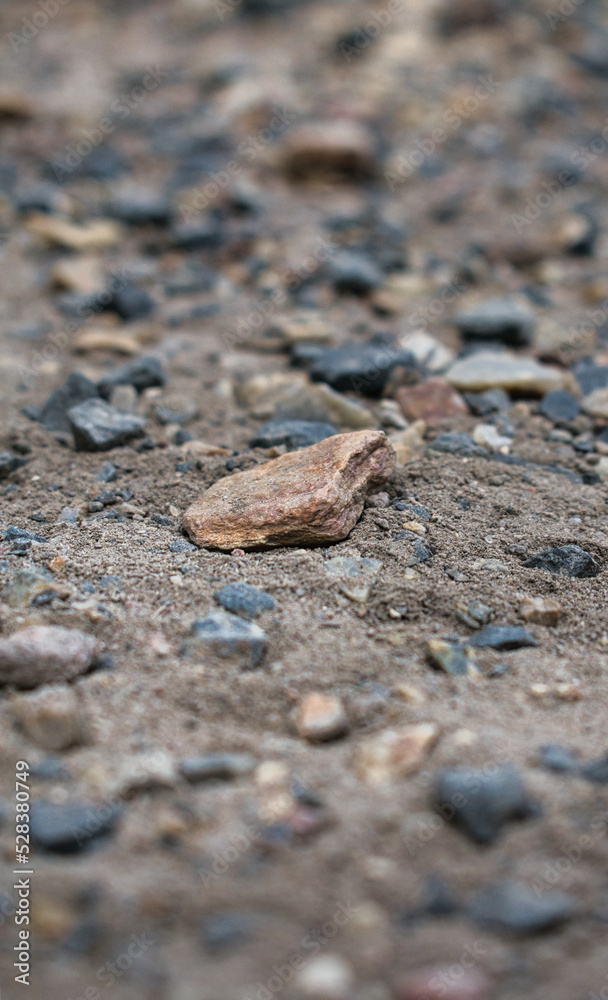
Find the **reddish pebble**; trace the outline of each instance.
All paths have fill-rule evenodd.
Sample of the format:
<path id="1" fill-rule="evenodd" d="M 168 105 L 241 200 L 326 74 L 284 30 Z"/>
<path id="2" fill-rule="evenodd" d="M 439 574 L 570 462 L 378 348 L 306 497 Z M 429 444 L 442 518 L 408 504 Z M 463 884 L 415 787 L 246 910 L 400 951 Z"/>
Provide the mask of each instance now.
<path id="1" fill-rule="evenodd" d="M 395 984 L 394 991 L 395 1000 L 459 1000 L 491 1000 L 492 992 L 490 978 L 480 969 L 466 969 L 460 960 L 450 965 L 432 966 L 425 967 L 405 975 Z M 474 961 L 474 956 L 467 952 L 462 953 L 467 963 Z"/>

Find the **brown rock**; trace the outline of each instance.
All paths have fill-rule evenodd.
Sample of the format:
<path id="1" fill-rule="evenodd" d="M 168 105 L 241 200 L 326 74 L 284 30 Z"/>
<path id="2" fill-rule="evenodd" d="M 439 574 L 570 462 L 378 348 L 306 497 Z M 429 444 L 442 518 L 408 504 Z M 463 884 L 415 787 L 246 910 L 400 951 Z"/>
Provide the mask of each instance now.
<path id="1" fill-rule="evenodd" d="M 406 386 L 397 390 L 396 398 L 406 419 L 413 421 L 420 419 L 424 420 L 427 424 L 433 424 L 447 418 L 468 414 L 468 409 L 463 399 L 444 379 L 432 378 L 425 382 L 412 386 Z"/>
<path id="2" fill-rule="evenodd" d="M 485 972 L 478 969 L 466 969 L 462 964 L 456 963 L 451 965 L 426 967 L 406 974 L 395 984 L 394 993 L 395 1000 L 427 1000 L 431 997 L 440 996 L 447 1000 L 491 1000 L 492 992 L 491 982 Z"/>
<path id="3" fill-rule="evenodd" d="M 562 613 L 562 607 L 556 600 L 551 598 L 531 597 L 526 597 L 522 602 L 519 609 L 519 616 L 527 622 L 548 626 L 556 626 Z"/>
<path id="4" fill-rule="evenodd" d="M 82 719 L 78 699 L 73 689 L 65 685 L 50 685 L 34 693 L 14 700 L 13 705 L 14 713 L 29 737 L 38 745 L 48 750 L 61 750 L 78 742 L 82 733 Z"/>
<path id="5" fill-rule="evenodd" d="M 358 775 L 369 784 L 375 785 L 396 780 L 418 770 L 439 737 L 439 727 L 434 723 L 424 723 L 399 730 L 388 730 L 366 741 L 359 749 L 356 765 Z"/>
<path id="6" fill-rule="evenodd" d="M 57 626 L 34 626 L 16 632 L 10 637 L 0 639 L 0 684 L 11 684 L 21 688 L 32 688 L 44 683 L 70 680 L 83 673 L 91 666 L 97 646 L 97 639 L 82 632 Z"/>
<path id="7" fill-rule="evenodd" d="M 311 741 L 323 741 L 332 739 L 344 734 L 348 727 L 348 723 L 342 702 L 338 697 L 317 692 L 311 692 L 304 697 L 300 704 L 297 716 L 298 731 L 302 737 Z"/>
<path id="8" fill-rule="evenodd" d="M 305 123 L 290 129 L 283 143 L 283 162 L 286 169 L 292 176 L 299 178 L 317 174 L 332 174 L 356 176 L 368 176 L 374 173 L 376 157 L 376 144 L 372 135 L 366 127 L 356 121 L 339 120 Z"/>
<path id="9" fill-rule="evenodd" d="M 222 550 L 268 548 L 290 545 L 319 545 L 343 539 L 349 534 L 361 514 L 366 496 L 381 485 L 394 468 L 395 456 L 384 433 L 376 431 L 359 431 L 333 436 L 308 448 L 284 455 L 256 468 L 221 479 L 187 510 L 182 524 L 194 542 L 202 547 Z"/>

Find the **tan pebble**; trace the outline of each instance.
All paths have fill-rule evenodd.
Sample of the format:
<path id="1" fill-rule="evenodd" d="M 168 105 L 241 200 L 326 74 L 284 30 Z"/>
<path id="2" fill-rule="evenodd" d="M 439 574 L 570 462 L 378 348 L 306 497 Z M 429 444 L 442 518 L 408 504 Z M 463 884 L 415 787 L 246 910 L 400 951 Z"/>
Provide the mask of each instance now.
<path id="1" fill-rule="evenodd" d="M 43 239 L 47 242 L 80 252 L 108 249 L 119 244 L 123 235 L 123 228 L 113 220 L 103 219 L 96 219 L 80 225 L 61 218 L 43 213 L 32 213 L 27 217 L 26 226 L 29 231 Z"/>
<path id="2" fill-rule="evenodd" d="M 570 682 L 565 682 L 556 684 L 555 693 L 559 700 L 573 702 L 581 700 L 583 695 L 577 684 Z"/>
<path id="3" fill-rule="evenodd" d="M 102 267 L 98 258 L 83 256 L 79 258 L 67 258 L 56 262 L 52 268 L 50 274 L 51 283 L 56 287 L 83 294 L 92 294 L 104 289 L 104 276 Z"/>
<path id="4" fill-rule="evenodd" d="M 0 119 L 29 119 L 35 117 L 37 110 L 36 102 L 24 91 L 16 88 L 2 85 L 0 88 Z"/>
<path id="5" fill-rule="evenodd" d="M 76 335 L 72 342 L 72 350 L 77 353 L 85 353 L 98 350 L 106 350 L 129 356 L 134 356 L 140 353 L 140 345 L 131 335 L 107 329 L 109 330 L 85 330 Z"/>
<path id="6" fill-rule="evenodd" d="M 468 969 L 458 962 L 452 965 L 426 967 L 406 974 L 399 979 L 394 987 L 394 1000 L 428 1000 L 439 995 L 445 1000 L 492 1000 L 493 991 L 490 980 L 486 973 L 477 968 Z"/>
<path id="7" fill-rule="evenodd" d="M 339 955 L 329 954 L 323 954 L 311 959 L 303 966 L 297 970 L 293 982 L 295 990 L 306 1000 L 349 1000 L 354 982 L 354 976 L 352 968 L 348 962 Z"/>
<path id="8" fill-rule="evenodd" d="M 544 683 L 536 683 L 531 685 L 529 691 L 531 696 L 535 698 L 543 698 L 550 694 L 550 688 L 548 684 Z"/>
<path id="9" fill-rule="evenodd" d="M 78 913 L 67 903 L 54 896 L 35 894 L 31 900 L 30 927 L 32 934 L 36 935 L 36 939 L 53 944 L 66 937 L 78 922 Z"/>
<path id="10" fill-rule="evenodd" d="M 522 619 L 530 623 L 546 626 L 556 626 L 562 613 L 562 607 L 559 602 L 552 598 L 532 597 L 526 597 L 522 602 L 519 609 L 519 614 Z"/>
<path id="11" fill-rule="evenodd" d="M 397 466 L 401 466 L 409 464 L 417 459 L 422 453 L 424 449 L 424 437 L 427 425 L 423 420 L 417 420 L 403 431 L 393 433 L 389 436 L 389 440 L 396 454 L 396 462 Z"/>
<path id="12" fill-rule="evenodd" d="M 64 574 L 66 566 L 66 560 L 61 556 L 54 556 L 47 564 L 48 569 L 55 574 L 60 576 Z"/>
<path id="13" fill-rule="evenodd" d="M 279 760 L 269 760 L 261 763 L 257 768 L 255 772 L 255 783 L 261 788 L 276 785 L 286 785 L 289 780 L 289 767 L 286 762 Z"/>
<path id="14" fill-rule="evenodd" d="M 383 432 L 360 431 L 337 435 L 304 449 L 274 459 L 264 465 L 219 480 L 185 512 L 182 524 L 194 542 L 202 547 L 222 550 L 268 548 L 289 545 L 318 545 L 346 538 L 361 515 L 366 497 L 388 477 L 394 468 L 394 454 Z"/>
<path id="15" fill-rule="evenodd" d="M 332 739 L 344 734 L 348 728 L 348 722 L 342 702 L 338 697 L 318 692 L 311 692 L 302 699 L 297 714 L 297 723 L 299 734 L 304 738 L 311 741 L 323 741 Z"/>
<path id="16" fill-rule="evenodd" d="M 160 632 L 156 632 L 149 635 L 148 644 L 152 652 L 159 657 L 163 657 L 171 655 L 174 650 L 172 645 L 166 637 Z"/>
<path id="17" fill-rule="evenodd" d="M 426 527 L 422 524 L 418 522 L 414 521 L 409 521 L 402 524 L 402 528 L 411 532 L 415 533 L 419 535 L 425 535 L 427 531 Z"/>
<path id="18" fill-rule="evenodd" d="M 223 447 L 198 440 L 192 440 L 185 442 L 179 446 L 180 450 L 184 455 L 204 457 L 223 456 L 227 456 L 231 454 L 230 450 Z"/>
<path id="19" fill-rule="evenodd" d="M 14 713 L 27 735 L 38 745 L 48 750 L 62 750 L 79 742 L 82 734 L 83 722 L 78 699 L 73 689 L 63 685 L 52 685 L 41 689 L 32 694 L 14 699 L 12 705 Z"/>
<path id="20" fill-rule="evenodd" d="M 405 683 L 397 683 L 393 690 L 395 694 L 414 707 L 418 707 L 424 704 L 427 700 L 425 691 L 413 685 Z"/>
<path id="21" fill-rule="evenodd" d="M 425 723 L 398 730 L 390 730 L 368 740 L 360 746 L 356 758 L 356 769 L 359 776 L 369 784 L 378 784 L 399 779 L 418 770 L 439 737 L 439 727 L 434 723 Z"/>

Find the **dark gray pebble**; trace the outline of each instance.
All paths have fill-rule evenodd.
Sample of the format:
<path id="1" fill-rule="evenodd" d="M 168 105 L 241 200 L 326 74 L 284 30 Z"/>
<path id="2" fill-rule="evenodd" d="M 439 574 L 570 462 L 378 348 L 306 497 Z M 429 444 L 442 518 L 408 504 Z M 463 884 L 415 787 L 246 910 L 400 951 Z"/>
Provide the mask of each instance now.
<path id="1" fill-rule="evenodd" d="M 568 426 L 574 421 L 581 411 L 581 407 L 577 398 L 565 390 L 555 390 L 548 393 L 541 402 L 538 407 L 539 413 L 544 416 L 558 426 Z"/>
<path id="2" fill-rule="evenodd" d="M 114 388 L 119 385 L 131 385 L 140 393 L 145 389 L 153 387 L 161 387 L 166 384 L 167 377 L 159 360 L 152 357 L 143 357 L 135 360 L 117 368 L 101 378 L 97 385 L 99 392 L 105 399 L 109 399 Z"/>
<path id="3" fill-rule="evenodd" d="M 541 893 L 521 882 L 507 882 L 503 884 L 490 887 L 478 894 L 470 911 L 470 916 L 477 922 L 504 931 L 525 934 L 537 933 L 546 931 L 568 920 L 573 916 L 575 908 L 571 897 L 560 891 L 549 889 Z"/>
<path id="4" fill-rule="evenodd" d="M 468 640 L 470 646 L 478 648 L 488 648 L 500 651 L 514 650 L 527 647 L 534 647 L 538 645 L 534 637 L 521 626 L 500 626 L 490 625 Z"/>
<path id="5" fill-rule="evenodd" d="M 444 432 L 439 434 L 429 446 L 431 450 L 452 454 L 466 456 L 478 456 L 487 457 L 487 453 L 485 449 L 475 443 L 469 435 L 459 432 Z"/>
<path id="6" fill-rule="evenodd" d="M 59 805 L 46 801 L 32 802 L 30 813 L 30 832 L 34 846 L 50 852 L 66 854 L 79 852 L 87 847 L 94 841 L 111 833 L 115 827 L 119 816 L 119 810 L 106 805 L 83 805 L 79 804 Z"/>
<path id="7" fill-rule="evenodd" d="M 310 446 L 338 433 L 334 426 L 326 423 L 300 420 L 273 420 L 262 426 L 250 441 L 250 447 L 259 447 L 266 448 L 285 444 L 290 451 Z"/>
<path id="8" fill-rule="evenodd" d="M 566 575 L 570 577 L 587 578 L 596 576 L 600 571 L 600 567 L 593 557 L 586 551 L 576 545 L 569 544 L 559 547 L 544 550 L 528 559 L 522 564 L 526 567 L 547 570 L 554 574 Z"/>
<path id="9" fill-rule="evenodd" d="M 495 768 L 494 773 L 466 768 L 452 768 L 443 770 L 438 775 L 436 789 L 436 809 L 446 821 L 454 820 L 476 843 L 489 844 L 496 839 L 504 826 L 512 820 L 525 819 L 538 814 L 538 809 L 529 799 L 517 770 L 512 765 Z"/>
<path id="10" fill-rule="evenodd" d="M 86 451 L 103 451 L 126 444 L 130 441 L 145 436 L 145 420 L 141 417 L 120 412 L 102 399 L 94 398 L 81 403 L 71 408 L 67 414 L 72 429 L 77 450 Z"/>
<path id="11" fill-rule="evenodd" d="M 246 583 L 231 583 L 213 595 L 215 600 L 226 609 L 242 618 L 251 619 L 255 618 L 267 611 L 274 610 L 276 605 L 274 600 L 269 594 Z"/>
<path id="12" fill-rule="evenodd" d="M 485 300 L 474 306 L 460 312 L 456 315 L 455 323 L 463 338 L 475 340 L 497 340 L 509 346 L 518 347 L 526 346 L 530 343 L 534 326 L 533 314 L 529 309 L 509 297 L 498 297 Z"/>
<path id="13" fill-rule="evenodd" d="M 51 431 L 60 431 L 69 432 L 71 428 L 67 413 L 69 409 L 88 399 L 98 397 L 98 391 L 96 385 L 84 375 L 75 372 L 70 374 L 63 385 L 52 393 L 41 410 L 38 418 L 40 423 Z"/>

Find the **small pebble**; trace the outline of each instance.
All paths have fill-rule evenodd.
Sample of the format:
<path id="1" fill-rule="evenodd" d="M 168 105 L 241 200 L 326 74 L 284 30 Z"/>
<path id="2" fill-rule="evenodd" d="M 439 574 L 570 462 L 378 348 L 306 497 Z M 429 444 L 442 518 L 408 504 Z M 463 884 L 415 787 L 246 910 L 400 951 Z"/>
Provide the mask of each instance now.
<path id="1" fill-rule="evenodd" d="M 88 670 L 93 662 L 98 644 L 95 638 L 79 631 L 58 626 L 39 625 L 19 630 L 9 637 L 0 639 L 0 684 L 12 684 L 20 688 L 32 688 L 44 683 L 70 680 Z"/>
<path id="2" fill-rule="evenodd" d="M 13 711 L 27 734 L 36 744 L 48 750 L 61 750 L 79 742 L 82 734 L 83 722 L 78 699 L 73 689 L 64 685 L 49 685 L 30 695 L 14 699 L 12 703 Z"/>
<path id="3" fill-rule="evenodd" d="M 354 984 L 354 971 L 348 962 L 339 955 L 331 954 L 323 954 L 311 959 L 302 967 L 296 971 L 293 982 L 294 987 L 298 994 L 305 1000 L 349 1000 Z"/>
<path id="4" fill-rule="evenodd" d="M 275 609 L 275 601 L 269 594 L 245 583 L 233 583 L 226 586 L 213 595 L 215 600 L 227 610 L 243 618 L 250 619 L 256 618 L 263 613 Z"/>
<path id="5" fill-rule="evenodd" d="M 194 639 L 189 641 L 187 645 L 188 650 L 195 650 L 201 643 L 218 657 L 237 661 L 245 669 L 251 669 L 259 664 L 265 653 L 267 642 L 265 634 L 259 626 L 223 611 L 213 612 L 204 619 L 194 622 L 192 629 Z"/>
<path id="6" fill-rule="evenodd" d="M 552 598 L 532 597 L 526 597 L 519 606 L 519 614 L 521 618 L 528 622 L 545 626 L 556 626 L 562 614 L 562 607 L 559 602 Z"/>
<path id="7" fill-rule="evenodd" d="M 471 918 L 478 923 L 490 926 L 500 931 L 507 931 L 524 934 L 543 932 L 567 921 L 573 916 L 575 908 L 571 896 L 559 891 L 548 889 L 541 894 L 524 883 L 514 882 L 506 882 L 484 890 L 477 895 L 470 912 Z"/>
<path id="8" fill-rule="evenodd" d="M 596 576 L 600 571 L 600 566 L 590 554 L 578 546 L 571 544 L 544 550 L 536 555 L 529 558 L 523 563 L 524 567 L 547 570 L 554 574 L 559 574 L 579 578 L 587 578 Z"/>
<path id="9" fill-rule="evenodd" d="M 311 692 L 302 698 L 297 713 L 297 728 L 301 737 L 312 742 L 330 740 L 345 734 L 348 728 L 348 723 L 342 702 L 338 697 L 318 692 Z"/>
<path id="10" fill-rule="evenodd" d="M 501 766 L 488 775 L 484 771 L 465 768 L 453 768 L 444 770 L 438 774 L 436 790 L 436 807 L 441 816 L 448 821 L 453 820 L 477 843 L 490 844 L 496 839 L 505 825 L 515 819 L 526 819 L 537 814 L 537 810 L 528 797 L 517 771 L 512 766 Z"/>

